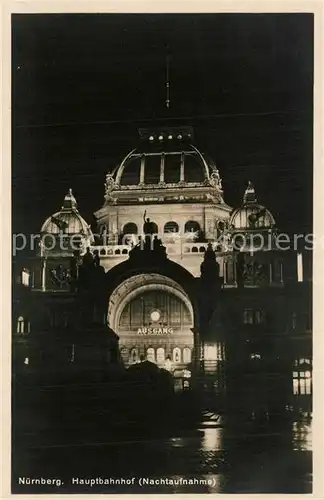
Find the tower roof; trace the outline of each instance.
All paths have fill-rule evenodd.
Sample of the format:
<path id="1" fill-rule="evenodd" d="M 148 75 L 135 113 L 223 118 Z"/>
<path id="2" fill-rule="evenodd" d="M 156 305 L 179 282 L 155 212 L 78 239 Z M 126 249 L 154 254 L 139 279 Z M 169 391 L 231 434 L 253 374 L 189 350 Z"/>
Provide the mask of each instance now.
<path id="1" fill-rule="evenodd" d="M 254 186 L 250 180 L 243 196 L 243 201 L 242 206 L 234 210 L 230 218 L 230 224 L 234 230 L 254 230 L 269 229 L 275 227 L 275 220 L 270 211 L 262 205 L 258 203 Z"/>
<path id="2" fill-rule="evenodd" d="M 65 197 L 60 211 L 56 212 L 46 219 L 41 228 L 41 233 L 57 234 L 61 231 L 66 234 L 81 234 L 87 237 L 92 237 L 91 228 L 80 214 L 77 208 L 77 202 L 73 194 L 72 189 L 69 190 Z"/>

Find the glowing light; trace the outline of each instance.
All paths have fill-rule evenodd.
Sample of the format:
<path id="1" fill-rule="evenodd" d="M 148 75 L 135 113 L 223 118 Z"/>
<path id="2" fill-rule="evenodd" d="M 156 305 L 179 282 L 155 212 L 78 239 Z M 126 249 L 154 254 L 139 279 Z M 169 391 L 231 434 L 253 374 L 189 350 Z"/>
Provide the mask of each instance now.
<path id="1" fill-rule="evenodd" d="M 150 316 L 153 322 L 157 322 L 160 318 L 161 316 L 159 311 L 155 310 L 156 311 L 152 311 Z"/>
<path id="2" fill-rule="evenodd" d="M 298 282 L 302 282 L 303 280 L 303 258 L 301 253 L 298 253 L 297 256 L 297 276 Z"/>
<path id="3" fill-rule="evenodd" d="M 180 134 L 176 137 L 180 140 L 182 139 L 182 135 Z"/>
<path id="4" fill-rule="evenodd" d="M 170 134 L 168 137 L 169 140 L 172 140 L 173 138 L 174 137 Z"/>
<path id="5" fill-rule="evenodd" d="M 154 137 L 152 136 L 150 136 L 149 139 L 149 141 L 154 141 Z"/>
<path id="6" fill-rule="evenodd" d="M 159 137 L 160 142 L 161 141 L 163 140 L 163 136 L 161 134 Z"/>
<path id="7" fill-rule="evenodd" d="M 204 435 L 202 441 L 202 449 L 205 451 L 212 451 L 219 450 L 221 447 L 221 441 L 223 430 L 222 428 L 208 428 L 204 429 Z"/>
<path id="8" fill-rule="evenodd" d="M 204 359 L 207 360 L 217 360 L 217 346 L 215 345 L 205 345 L 204 348 Z"/>

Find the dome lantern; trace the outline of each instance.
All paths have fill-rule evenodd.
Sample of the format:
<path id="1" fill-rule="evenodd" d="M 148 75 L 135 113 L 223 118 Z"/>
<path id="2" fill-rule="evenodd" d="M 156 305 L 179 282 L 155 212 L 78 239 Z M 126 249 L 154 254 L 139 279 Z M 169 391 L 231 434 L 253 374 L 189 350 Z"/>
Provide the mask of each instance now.
<path id="1" fill-rule="evenodd" d="M 257 202 L 256 194 L 255 191 L 254 186 L 250 180 L 248 183 L 248 185 L 245 191 L 243 199 L 243 204 L 256 204 Z"/>

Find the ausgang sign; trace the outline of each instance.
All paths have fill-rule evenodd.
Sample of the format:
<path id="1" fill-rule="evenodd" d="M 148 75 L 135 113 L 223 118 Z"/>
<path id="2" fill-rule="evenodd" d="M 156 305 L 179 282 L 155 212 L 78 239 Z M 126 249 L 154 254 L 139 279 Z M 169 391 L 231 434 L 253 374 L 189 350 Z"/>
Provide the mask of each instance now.
<path id="1" fill-rule="evenodd" d="M 173 333 L 173 328 L 169 327 L 140 327 L 142 328 L 138 328 L 137 333 L 140 335 L 168 335 Z"/>

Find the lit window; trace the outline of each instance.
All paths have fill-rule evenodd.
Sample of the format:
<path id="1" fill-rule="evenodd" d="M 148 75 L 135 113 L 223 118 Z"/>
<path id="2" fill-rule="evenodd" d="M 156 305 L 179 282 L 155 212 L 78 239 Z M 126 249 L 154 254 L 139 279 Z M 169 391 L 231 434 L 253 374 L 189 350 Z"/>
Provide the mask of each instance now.
<path id="1" fill-rule="evenodd" d="M 147 351 L 147 360 L 154 363 L 155 361 L 155 352 L 154 348 L 148 348 Z"/>
<path id="2" fill-rule="evenodd" d="M 122 347 L 120 350 L 121 357 L 123 362 L 127 364 L 129 360 L 129 352 L 127 348 L 126 347 Z"/>
<path id="3" fill-rule="evenodd" d="M 159 347 L 157 350 L 157 363 L 160 364 L 164 363 L 165 359 L 165 349 L 163 347 Z"/>
<path id="4" fill-rule="evenodd" d="M 29 272 L 28 271 L 24 269 L 22 272 L 22 276 L 21 281 L 22 279 L 22 284 L 25 286 L 29 286 L 30 276 Z"/>
<path id="5" fill-rule="evenodd" d="M 183 350 L 183 362 L 186 363 L 190 363 L 191 361 L 191 349 L 187 347 L 186 346 Z"/>
<path id="6" fill-rule="evenodd" d="M 207 360 L 212 360 L 216 361 L 218 358 L 218 352 L 217 345 L 213 344 L 213 345 L 210 344 L 209 346 L 208 344 L 204 346 L 204 359 Z"/>
<path id="7" fill-rule="evenodd" d="M 177 223 L 173 221 L 168 221 L 164 226 L 164 233 L 177 233 L 179 231 L 179 227 Z"/>
<path id="8" fill-rule="evenodd" d="M 139 360 L 138 349 L 136 348 L 132 348 L 130 352 L 130 363 L 133 364 L 137 363 Z"/>
<path id="9" fill-rule="evenodd" d="M 181 361 L 181 352 L 180 348 L 177 347 L 173 349 L 173 362 L 178 363 L 182 362 Z"/>
<path id="10" fill-rule="evenodd" d="M 302 282 L 303 280 L 303 257 L 301 253 L 298 253 L 297 256 L 297 276 L 298 282 Z"/>
<path id="11" fill-rule="evenodd" d="M 312 393 L 312 376 L 310 371 L 302 371 L 298 372 L 294 371 L 293 374 L 293 394 L 296 395 L 308 395 Z M 306 361 L 303 359 L 302 357 L 303 361 Z"/>
<path id="12" fill-rule="evenodd" d="M 18 316 L 17 325 L 17 333 L 24 333 L 24 319 L 21 315 L 19 318 Z"/>

